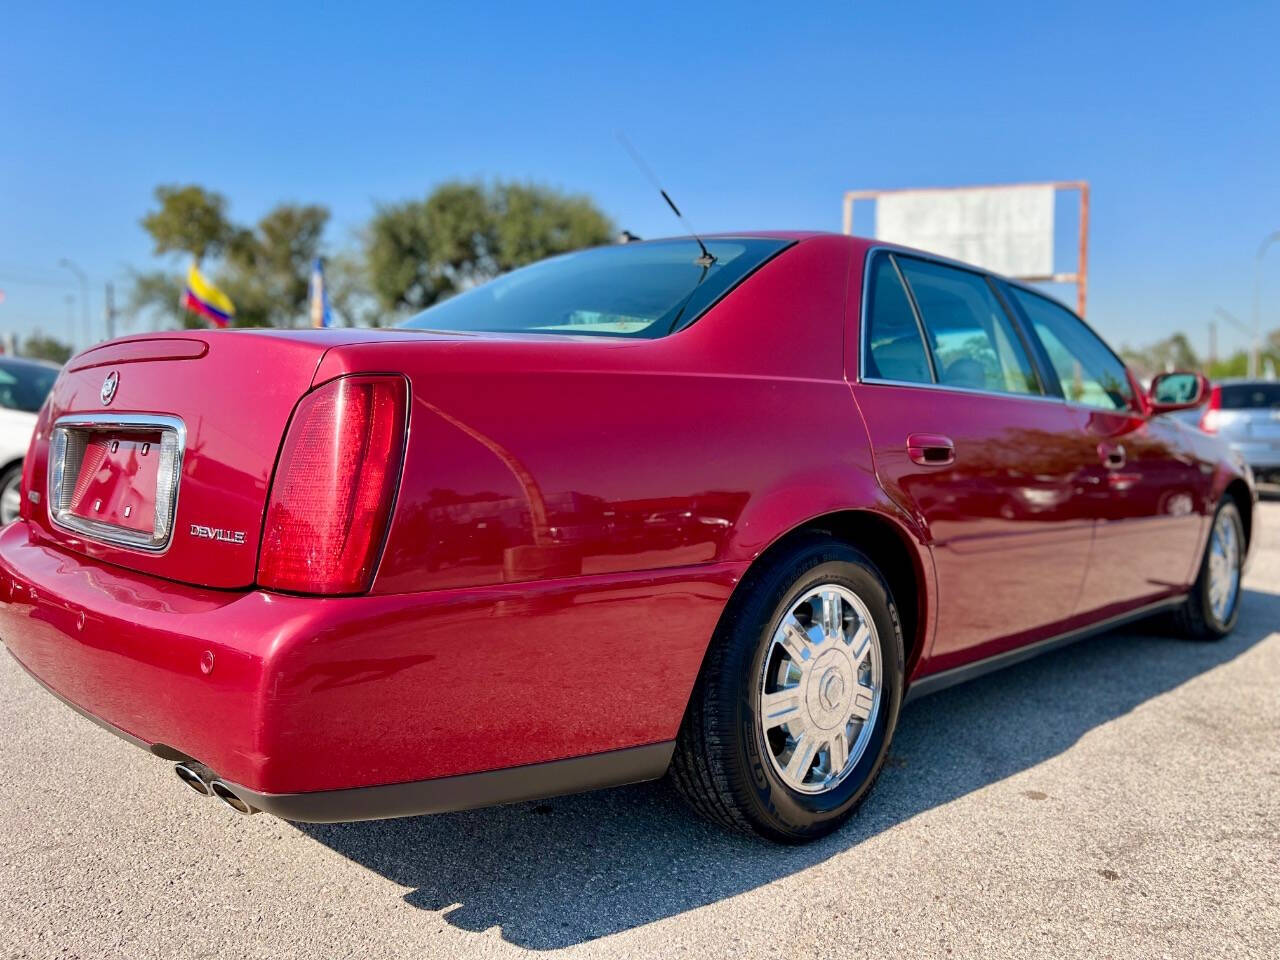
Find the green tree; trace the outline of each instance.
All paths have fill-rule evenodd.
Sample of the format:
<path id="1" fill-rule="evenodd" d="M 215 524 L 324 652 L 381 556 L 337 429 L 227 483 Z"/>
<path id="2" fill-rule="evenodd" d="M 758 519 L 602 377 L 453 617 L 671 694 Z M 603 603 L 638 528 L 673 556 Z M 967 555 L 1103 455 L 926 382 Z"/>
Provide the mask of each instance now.
<path id="1" fill-rule="evenodd" d="M 566 195 L 550 189 L 528 184 L 500 184 L 492 191 L 490 201 L 496 226 L 495 258 L 497 271 L 507 271 L 555 255 L 610 242 L 615 232 L 613 223 L 584 195 Z"/>
<path id="2" fill-rule="evenodd" d="M 354 253 L 341 253 L 325 260 L 325 274 L 328 298 L 335 325 L 344 326 L 378 326 L 385 316 L 367 283 L 363 259 Z"/>
<path id="3" fill-rule="evenodd" d="M 496 273 L 491 254 L 494 243 L 492 211 L 484 189 L 479 185 L 447 182 L 423 200 L 415 200 L 379 207 L 366 229 L 365 262 L 371 288 L 383 308 L 419 310 Z"/>
<path id="4" fill-rule="evenodd" d="M 610 220 L 585 196 L 569 195 L 538 185 L 497 183 L 493 186 L 458 181 L 442 184 L 423 200 L 413 200 L 379 207 L 366 230 L 364 249 L 369 286 L 382 308 L 389 310 L 419 310 L 500 273 L 552 255 L 608 242 L 614 233 Z"/>
<path id="5" fill-rule="evenodd" d="M 159 185 L 154 192 L 159 208 L 148 213 L 139 222 L 152 237 L 156 254 L 189 252 L 197 261 L 220 253 L 232 237 L 233 228 L 226 215 L 226 199 L 221 195 L 207 190 L 197 185 Z"/>
<path id="6" fill-rule="evenodd" d="M 62 365 L 71 357 L 73 351 L 71 346 L 52 337 L 36 332 L 22 340 L 19 351 L 20 355 L 31 358 L 50 361 Z"/>
<path id="7" fill-rule="evenodd" d="M 1156 374 L 1170 369 L 1191 370 L 1199 370 L 1202 366 L 1202 362 L 1185 334 L 1180 332 L 1146 347 L 1138 349 L 1126 348 L 1121 350 L 1122 359 L 1141 376 L 1148 378 Z"/>
<path id="8" fill-rule="evenodd" d="M 151 325 L 158 328 L 169 327 L 186 327 L 191 328 L 208 326 L 204 321 L 181 309 L 179 304 L 184 282 L 180 275 L 167 271 L 153 271 L 143 272 L 133 271 L 128 303 L 129 313 L 135 317 L 139 315 L 152 317 Z"/>
<path id="9" fill-rule="evenodd" d="M 312 263 L 319 253 L 321 238 L 329 217 L 329 211 L 324 206 L 281 204 L 262 217 L 254 230 L 237 229 L 228 239 L 224 266 L 217 276 L 218 283 L 236 305 L 236 326 L 293 326 L 305 316 Z"/>
<path id="10" fill-rule="evenodd" d="M 217 265 L 211 271 L 215 283 L 229 295 L 236 307 L 235 326 L 292 326 L 304 316 L 312 261 L 318 255 L 321 238 L 329 217 L 328 209 L 315 205 L 282 204 L 269 211 L 253 229 L 236 225 L 227 217 L 225 198 L 196 185 L 156 187 L 157 208 L 141 219 L 142 226 L 151 234 L 156 253 L 190 254 L 196 261 L 213 260 Z M 129 302 L 134 313 L 151 314 L 158 325 L 192 328 L 207 327 L 206 320 L 179 308 L 184 281 L 180 275 L 166 271 L 135 273 Z"/>

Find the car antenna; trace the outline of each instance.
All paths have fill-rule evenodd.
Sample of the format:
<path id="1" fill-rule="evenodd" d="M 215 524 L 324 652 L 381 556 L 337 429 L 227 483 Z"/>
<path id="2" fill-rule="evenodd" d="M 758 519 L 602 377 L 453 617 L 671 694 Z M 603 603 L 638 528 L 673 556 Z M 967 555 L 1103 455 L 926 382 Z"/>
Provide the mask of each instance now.
<path id="1" fill-rule="evenodd" d="M 620 129 L 616 134 L 617 138 L 641 171 L 659 193 L 675 215 L 700 247 L 701 255 L 693 262 L 705 269 L 713 265 L 717 258 L 711 254 L 688 220 L 683 216 L 652 170 Z"/>

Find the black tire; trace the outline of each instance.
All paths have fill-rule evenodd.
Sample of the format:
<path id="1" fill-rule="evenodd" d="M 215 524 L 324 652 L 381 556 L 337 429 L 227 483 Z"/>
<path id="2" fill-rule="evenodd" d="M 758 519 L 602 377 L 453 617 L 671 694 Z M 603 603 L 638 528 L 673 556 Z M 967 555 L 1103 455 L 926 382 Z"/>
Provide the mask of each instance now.
<path id="1" fill-rule="evenodd" d="M 1196 581 L 1183 604 L 1174 611 L 1173 618 L 1176 631 L 1190 639 L 1200 641 L 1217 641 L 1228 635 L 1234 628 L 1239 617 L 1241 584 L 1237 578 L 1236 594 L 1224 621 L 1214 613 L 1210 599 L 1210 559 L 1213 541 L 1213 531 L 1223 516 L 1234 525 L 1239 548 L 1237 570 L 1238 579 L 1245 556 L 1245 541 L 1243 525 L 1238 505 L 1232 497 L 1226 496 L 1219 504 L 1215 512 Z"/>
<path id="2" fill-rule="evenodd" d="M 696 811 L 717 824 L 779 842 L 797 843 L 815 839 L 835 830 L 858 809 L 880 773 L 895 727 L 902 701 L 904 646 L 897 609 L 883 577 L 867 557 L 843 542 L 824 536 L 815 536 L 796 543 L 744 582 L 713 638 L 679 733 L 670 775 L 675 786 Z M 775 627 L 794 602 L 816 585 L 832 582 L 854 593 L 866 607 L 876 628 L 881 663 L 882 699 L 863 753 L 850 771 L 825 793 L 798 792 L 783 781 L 762 751 L 768 749 L 757 721 L 761 677 Z"/>
<path id="3" fill-rule="evenodd" d="M 0 497 L 12 490 L 20 490 L 22 471 L 22 463 L 16 463 L 0 472 Z M 16 518 L 16 513 L 12 516 L 8 516 L 8 510 L 0 506 L 0 527 Z"/>

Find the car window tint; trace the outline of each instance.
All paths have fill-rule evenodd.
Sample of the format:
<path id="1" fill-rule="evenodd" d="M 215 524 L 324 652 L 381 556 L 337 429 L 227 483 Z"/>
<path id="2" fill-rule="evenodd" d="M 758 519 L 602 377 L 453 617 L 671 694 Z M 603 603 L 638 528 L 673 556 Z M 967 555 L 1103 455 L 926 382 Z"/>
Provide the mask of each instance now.
<path id="1" fill-rule="evenodd" d="M 1280 383 L 1239 383 L 1235 384 L 1223 384 L 1220 389 L 1221 405 L 1223 409 L 1257 409 L 1280 408 Z"/>
<path id="2" fill-rule="evenodd" d="M 0 360 L 0 407 L 27 412 L 38 412 L 58 376 L 58 369 L 28 362 Z"/>
<path id="3" fill-rule="evenodd" d="M 1016 394 L 1038 394 L 1042 392 L 1025 349 L 1003 307 L 983 275 L 931 262 L 901 256 L 898 262 L 918 305 L 933 351 L 939 382 L 945 385 Z"/>
<path id="4" fill-rule="evenodd" d="M 1131 410 L 1133 398 L 1132 389 L 1124 365 L 1107 346 L 1070 311 L 1048 299 L 1016 287 L 1009 287 L 1015 300 L 1026 313 L 1052 364 L 1063 389 L 1066 399 L 1077 404 L 1109 410 Z"/>
<path id="5" fill-rule="evenodd" d="M 661 338 L 686 327 L 739 282 L 790 243 L 782 239 L 756 238 L 708 238 L 706 248 L 715 259 L 708 264 L 701 259 L 702 249 L 694 239 L 663 240 L 596 247 L 543 260 L 458 293 L 403 322 L 403 327 L 432 330 L 506 332 L 610 337 Z"/>
<path id="6" fill-rule="evenodd" d="M 892 261 L 888 255 L 878 254 L 873 262 L 868 287 L 866 372 L 870 377 L 894 381 L 928 383 L 932 381 L 928 360 L 918 325 L 907 295 Z"/>

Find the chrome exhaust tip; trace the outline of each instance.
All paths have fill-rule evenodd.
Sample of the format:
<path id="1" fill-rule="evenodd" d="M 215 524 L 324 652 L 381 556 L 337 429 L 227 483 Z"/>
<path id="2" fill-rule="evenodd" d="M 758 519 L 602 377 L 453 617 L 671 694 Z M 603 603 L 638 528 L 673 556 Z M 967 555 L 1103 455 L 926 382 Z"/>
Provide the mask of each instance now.
<path id="1" fill-rule="evenodd" d="M 212 795 L 238 813 L 245 815 L 250 815 L 258 813 L 258 809 L 252 806 L 238 796 L 234 792 L 225 782 L 214 778 L 208 785 Z"/>
<path id="2" fill-rule="evenodd" d="M 177 762 L 174 767 L 175 773 L 180 780 L 197 793 L 206 797 L 214 795 L 210 785 L 215 778 L 213 772 L 202 764 L 193 761 Z"/>

